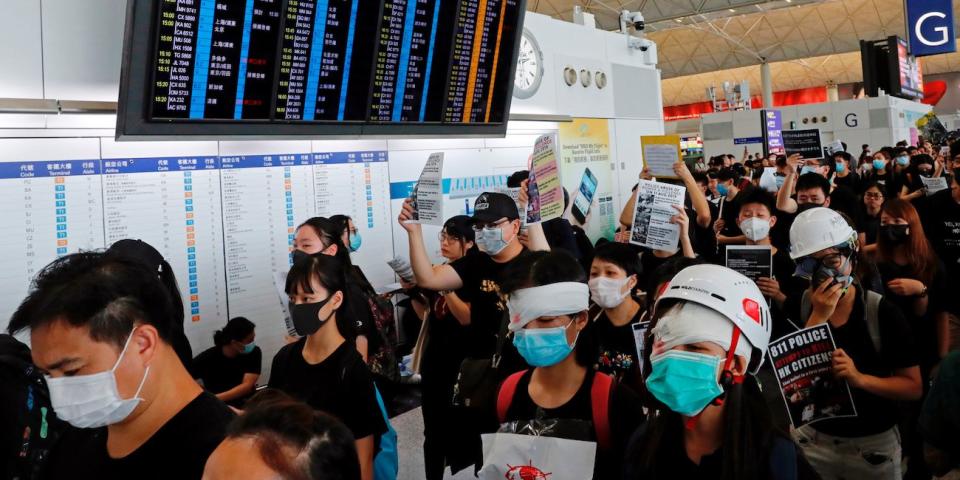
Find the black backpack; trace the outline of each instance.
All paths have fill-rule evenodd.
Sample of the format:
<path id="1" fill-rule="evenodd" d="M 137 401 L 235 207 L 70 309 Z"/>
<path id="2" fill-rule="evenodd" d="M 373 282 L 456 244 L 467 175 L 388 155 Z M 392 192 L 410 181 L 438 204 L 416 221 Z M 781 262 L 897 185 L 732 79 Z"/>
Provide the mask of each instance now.
<path id="1" fill-rule="evenodd" d="M 0 407 L 3 413 L 0 423 L 0 477 L 13 480 L 35 480 L 41 478 L 49 454 L 63 430 L 69 427 L 54 414 L 43 374 L 33 365 L 29 348 L 10 335 L 0 334 Z"/>

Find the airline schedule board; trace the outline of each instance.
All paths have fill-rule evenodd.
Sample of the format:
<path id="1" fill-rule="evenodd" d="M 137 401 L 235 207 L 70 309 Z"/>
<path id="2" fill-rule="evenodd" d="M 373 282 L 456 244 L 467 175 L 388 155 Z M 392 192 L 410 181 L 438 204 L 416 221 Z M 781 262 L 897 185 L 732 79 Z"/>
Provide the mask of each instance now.
<path id="1" fill-rule="evenodd" d="M 118 138 L 158 135 L 228 136 L 317 135 L 441 133 L 470 133 L 462 127 L 505 127 L 525 2 L 521 0 L 380 0 L 372 4 L 351 0 L 147 0 L 129 5 L 121 86 Z"/>

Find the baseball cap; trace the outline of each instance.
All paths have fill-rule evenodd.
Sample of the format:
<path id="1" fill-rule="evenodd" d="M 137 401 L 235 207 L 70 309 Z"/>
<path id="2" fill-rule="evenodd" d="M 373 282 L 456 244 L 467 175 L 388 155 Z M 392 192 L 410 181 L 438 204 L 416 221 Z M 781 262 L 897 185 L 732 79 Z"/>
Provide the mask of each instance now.
<path id="1" fill-rule="evenodd" d="M 490 192 L 483 192 L 476 200 L 474 206 L 474 212 L 471 218 L 471 223 L 490 223 L 495 222 L 503 218 L 510 220 L 515 220 L 519 219 L 519 214 L 517 205 L 511 197 L 505 194 Z"/>

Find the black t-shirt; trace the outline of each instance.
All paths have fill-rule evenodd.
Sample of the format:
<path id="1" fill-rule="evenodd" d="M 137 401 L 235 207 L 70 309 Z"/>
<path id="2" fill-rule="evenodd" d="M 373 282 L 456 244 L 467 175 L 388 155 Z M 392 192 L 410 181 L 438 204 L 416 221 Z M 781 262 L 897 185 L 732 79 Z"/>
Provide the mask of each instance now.
<path id="1" fill-rule="evenodd" d="M 351 342 L 343 342 L 329 357 L 317 364 L 308 364 L 303 355 L 306 337 L 296 342 L 285 346 L 278 352 L 273 361 L 269 386 L 282 391 L 320 411 L 336 416 L 350 429 L 357 440 L 372 435 L 378 436 L 384 433 L 387 429 L 376 398 L 375 388 L 370 372 Z"/>
<path id="2" fill-rule="evenodd" d="M 630 437 L 642 422 L 642 412 L 639 399 L 634 392 L 622 384 L 615 383 L 609 405 L 610 432 L 611 444 L 607 450 L 598 448 L 594 472 L 594 479 L 619 478 L 623 456 Z M 528 388 L 533 370 L 528 370 L 518 382 L 515 393 L 505 418 L 507 422 L 540 419 L 574 420 L 593 425 L 593 414 L 591 393 L 594 371 L 588 371 L 580 388 L 568 402 L 556 408 L 546 409 L 538 406 L 529 395 Z M 573 440 L 596 441 L 596 436 L 593 429 L 589 429 L 583 436 L 575 435 L 581 438 L 568 438 Z"/>
<path id="3" fill-rule="evenodd" d="M 699 464 L 692 461 L 687 454 L 682 436 L 676 433 L 666 432 L 661 438 L 662 443 L 656 455 L 655 472 L 648 472 L 640 462 L 640 449 L 648 432 L 648 424 L 639 428 L 631 439 L 624 462 L 623 479 L 628 480 L 668 479 L 672 480 L 687 479 L 717 479 L 723 477 L 723 469 L 724 451 L 722 446 L 715 451 L 700 458 Z M 808 480 L 820 478 L 808 463 L 804 461 L 797 447 L 791 440 L 774 434 L 768 456 L 767 469 L 760 473 L 773 480 L 783 479 Z"/>
<path id="4" fill-rule="evenodd" d="M 639 361 L 632 326 L 640 322 L 644 312 L 643 303 L 637 300 L 640 307 L 635 315 L 627 324 L 620 326 L 615 326 L 600 307 L 593 305 L 588 317 L 594 320 L 594 331 L 599 349 L 599 356 L 594 369 L 609 375 L 636 391 L 638 385 L 642 380 L 639 369 Z"/>
<path id="5" fill-rule="evenodd" d="M 874 348 L 865 319 L 866 312 L 863 298 L 858 290 L 854 306 L 847 323 L 839 327 L 830 326 L 837 348 L 844 350 L 861 373 L 884 378 L 889 376 L 893 370 L 918 366 L 920 357 L 914 338 L 914 334 L 900 310 L 891 302 L 885 298 L 880 302 L 878 316 L 881 350 L 879 354 Z M 877 396 L 864 390 L 851 387 L 852 397 L 859 416 L 855 417 L 820 420 L 810 426 L 825 434 L 842 437 L 857 437 L 878 434 L 896 425 L 899 411 L 895 401 Z M 785 309 L 792 318 L 800 318 L 801 296 L 796 296 L 788 299 Z M 801 320 L 805 325 L 806 319 Z"/>
<path id="6" fill-rule="evenodd" d="M 838 175 L 834 177 L 834 184 L 838 187 L 845 187 L 850 189 L 855 192 L 858 192 L 860 187 L 860 176 L 855 172 L 850 172 L 849 174 L 843 177 Z"/>
<path id="7" fill-rule="evenodd" d="M 771 259 L 774 277 L 780 285 L 781 292 L 788 298 L 802 296 L 803 291 L 809 286 L 809 282 L 802 278 L 795 276 L 796 265 L 785 249 L 778 249 Z M 795 321 L 790 323 L 793 319 L 789 319 L 786 310 L 782 309 L 774 302 L 771 309 L 772 317 L 772 328 L 771 339 L 777 339 L 802 327 L 803 323 Z"/>
<path id="8" fill-rule="evenodd" d="M 505 263 L 497 263 L 488 254 L 470 255 L 461 258 L 450 264 L 462 281 L 463 287 L 457 292 L 461 299 L 471 304 L 471 321 L 469 329 L 470 343 L 465 345 L 468 357 L 477 358 L 490 358 L 495 350 L 496 340 L 507 309 L 506 301 L 501 294 L 500 286 L 503 273 L 511 263 L 528 251 L 523 250 L 518 256 Z M 510 342 L 506 342 L 505 350 L 515 350 Z"/>
<path id="9" fill-rule="evenodd" d="M 221 347 L 214 346 L 199 354 L 193 361 L 193 371 L 195 378 L 201 379 L 206 390 L 212 393 L 217 394 L 227 391 L 241 384 L 245 374 L 261 374 L 262 353 L 260 348 L 255 346 L 252 352 L 245 354 L 241 354 L 233 358 L 229 358 L 224 355 Z M 238 399 L 227 403 L 236 406 L 241 405 L 244 399 Z"/>
<path id="10" fill-rule="evenodd" d="M 912 265 L 898 265 L 893 262 L 877 262 L 877 266 L 884 288 L 884 296 L 899 308 L 913 330 L 917 344 L 921 353 L 921 365 L 926 368 L 931 367 L 939 361 L 936 326 L 933 316 L 946 310 L 946 299 L 950 295 L 943 267 L 938 265 L 937 270 L 932 282 L 928 285 L 928 303 L 926 315 L 916 316 L 913 307 L 916 297 L 896 295 L 887 286 L 888 282 L 900 278 L 918 279 L 912 273 Z"/>
<path id="11" fill-rule="evenodd" d="M 789 232 L 798 213 L 790 213 L 778 210 L 773 213 L 777 220 L 775 225 L 771 228 L 770 235 L 771 244 L 779 250 L 789 252 L 790 243 L 789 236 Z"/>
<path id="12" fill-rule="evenodd" d="M 869 183 L 876 180 L 884 194 L 885 198 L 897 198 L 899 195 L 902 183 L 900 176 L 891 170 L 892 166 L 891 165 L 883 175 L 879 175 L 874 171 L 872 170 L 864 176 L 861 186 Z"/>
<path id="13" fill-rule="evenodd" d="M 946 268 L 949 278 L 960 278 L 960 204 L 953 199 L 951 190 L 947 189 L 936 193 L 930 197 L 929 207 L 924 209 L 920 210 L 924 223 L 924 230 L 931 244 Z M 947 307 L 953 314 L 960 314 L 960 296 L 951 294 Z"/>
<path id="14" fill-rule="evenodd" d="M 880 216 L 870 216 L 861 205 L 859 214 L 856 221 L 857 227 L 857 232 L 865 234 L 866 241 L 866 245 L 871 245 L 876 243 L 880 224 Z"/>
<path id="15" fill-rule="evenodd" d="M 234 416 L 233 412 L 222 402 L 208 392 L 202 392 L 166 423 L 141 446 L 129 455 L 119 459 L 110 458 L 106 448 L 108 433 L 107 427 L 92 429 L 71 429 L 66 432 L 51 454 L 47 479 L 163 479 L 200 479 L 209 456 L 224 438 L 227 425 Z"/>

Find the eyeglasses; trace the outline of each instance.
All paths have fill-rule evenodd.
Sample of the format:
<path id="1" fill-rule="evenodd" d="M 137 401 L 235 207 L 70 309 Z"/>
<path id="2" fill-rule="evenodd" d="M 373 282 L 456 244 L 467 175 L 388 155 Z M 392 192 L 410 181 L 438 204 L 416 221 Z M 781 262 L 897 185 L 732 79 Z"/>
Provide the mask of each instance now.
<path id="1" fill-rule="evenodd" d="M 439 232 L 438 238 L 441 243 L 454 242 L 459 242 L 463 240 L 462 237 L 457 236 L 448 234 L 444 232 Z"/>
<path id="2" fill-rule="evenodd" d="M 475 232 L 479 233 L 485 229 L 493 229 L 499 227 L 508 221 L 506 218 L 488 224 L 484 224 L 478 223 L 473 225 L 472 228 Z"/>

